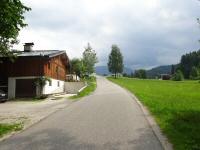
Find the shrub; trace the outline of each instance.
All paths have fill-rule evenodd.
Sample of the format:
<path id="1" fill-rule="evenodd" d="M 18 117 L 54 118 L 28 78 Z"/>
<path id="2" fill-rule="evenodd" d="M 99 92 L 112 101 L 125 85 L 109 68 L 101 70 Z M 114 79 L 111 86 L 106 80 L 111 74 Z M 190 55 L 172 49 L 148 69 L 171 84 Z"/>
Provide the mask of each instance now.
<path id="1" fill-rule="evenodd" d="M 46 84 L 47 80 L 49 82 L 51 82 L 51 79 L 47 77 L 42 76 L 35 79 L 35 84 L 39 89 L 38 93 L 37 94 L 37 98 L 41 99 L 45 99 L 46 97 L 47 96 L 42 93 L 43 89 Z"/>
<path id="2" fill-rule="evenodd" d="M 147 70 L 141 69 L 137 70 L 135 70 L 135 72 L 134 77 L 142 79 L 146 79 L 147 78 L 146 71 Z"/>
<path id="3" fill-rule="evenodd" d="M 192 69 L 190 75 L 190 79 L 194 80 L 198 80 L 200 78 L 200 74 L 198 68 L 196 67 L 192 67 Z"/>
<path id="4" fill-rule="evenodd" d="M 184 79 L 183 73 L 179 70 L 172 76 L 171 80 L 172 79 L 174 81 L 183 81 Z"/>

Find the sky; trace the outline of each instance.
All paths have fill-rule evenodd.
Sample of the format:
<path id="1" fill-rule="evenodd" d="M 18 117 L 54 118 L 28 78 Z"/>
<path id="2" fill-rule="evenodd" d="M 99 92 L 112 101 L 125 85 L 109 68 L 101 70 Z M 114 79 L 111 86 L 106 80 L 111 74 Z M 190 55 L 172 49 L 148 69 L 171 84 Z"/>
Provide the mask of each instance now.
<path id="1" fill-rule="evenodd" d="M 107 65 L 108 57 L 112 44 L 117 44 L 121 50 L 124 57 L 124 62 L 125 66 L 135 69 L 143 68 L 148 69 L 157 66 L 175 64 L 179 62 L 182 54 L 199 49 L 200 45 L 198 41 L 200 38 L 200 26 L 197 22 L 197 18 L 200 17 L 200 2 L 197 0 L 117 0 L 31 0 L 21 0 L 25 5 L 31 7 L 31 11 L 26 13 L 25 16 L 26 22 L 28 26 L 20 31 L 19 37 L 20 43 L 14 46 L 15 49 L 23 49 L 23 43 L 28 42 L 34 42 L 34 50 L 45 50 L 49 49 L 56 50 L 65 50 L 70 59 L 76 57 L 80 58 L 88 42 L 97 53 L 98 59 L 99 61 L 97 65 Z"/>

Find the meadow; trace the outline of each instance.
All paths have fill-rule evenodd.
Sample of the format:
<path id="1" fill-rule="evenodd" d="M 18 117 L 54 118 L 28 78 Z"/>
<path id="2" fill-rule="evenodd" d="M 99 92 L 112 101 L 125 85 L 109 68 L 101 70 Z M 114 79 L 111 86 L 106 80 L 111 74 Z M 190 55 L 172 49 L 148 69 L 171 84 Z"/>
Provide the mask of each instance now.
<path id="1" fill-rule="evenodd" d="M 154 117 L 156 121 L 160 127 L 162 131 L 168 138 L 171 143 L 172 143 L 175 150 L 200 150 L 200 83 L 197 81 L 173 81 L 151 80 L 145 80 L 126 78 L 120 78 L 116 79 L 109 77 L 108 79 L 117 84 L 127 89 L 131 92 L 135 94 L 138 98 L 149 110 Z"/>

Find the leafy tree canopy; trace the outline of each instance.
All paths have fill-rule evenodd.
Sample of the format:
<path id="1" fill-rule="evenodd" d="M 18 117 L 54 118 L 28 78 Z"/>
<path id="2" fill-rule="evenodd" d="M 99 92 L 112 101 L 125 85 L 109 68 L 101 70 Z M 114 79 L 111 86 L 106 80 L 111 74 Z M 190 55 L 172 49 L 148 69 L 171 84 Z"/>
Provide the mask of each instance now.
<path id="1" fill-rule="evenodd" d="M 95 65 L 98 61 L 98 58 L 97 58 L 95 50 L 94 51 L 88 42 L 87 48 L 86 46 L 84 53 L 83 51 L 83 56 L 82 60 L 83 58 L 83 62 L 85 69 L 85 73 L 89 75 L 90 74 L 94 73 L 94 69 Z"/>
<path id="2" fill-rule="evenodd" d="M 13 45 L 18 43 L 17 37 L 21 28 L 25 27 L 27 24 L 23 21 L 25 20 L 24 13 L 31 10 L 30 8 L 25 6 L 20 0 L 1 0 L 0 5 L 0 55 L 3 56 L 10 57 L 10 59 L 13 55 L 10 49 Z"/>
<path id="3" fill-rule="evenodd" d="M 138 78 L 145 79 L 147 78 L 146 71 L 147 70 L 141 69 L 137 70 L 136 70 L 134 74 L 134 77 Z"/>
<path id="4" fill-rule="evenodd" d="M 190 79 L 196 80 L 199 79 L 200 75 L 199 70 L 197 67 L 192 67 L 192 69 L 190 75 Z"/>
<path id="5" fill-rule="evenodd" d="M 123 71 L 124 66 L 123 63 L 123 57 L 121 52 L 120 51 L 119 47 L 116 45 L 112 45 L 111 52 L 109 56 L 108 64 L 108 68 L 110 72 L 115 74 L 115 78 L 116 78 L 116 74 L 118 73 L 122 73 Z"/>
<path id="6" fill-rule="evenodd" d="M 177 70 L 175 74 L 172 76 L 172 80 L 175 81 L 183 81 L 184 79 L 183 72 L 182 74 L 181 70 Z"/>
<path id="7" fill-rule="evenodd" d="M 81 77 L 84 70 L 83 64 L 82 60 L 77 58 L 73 58 L 70 62 L 71 73 L 75 73 L 76 75 L 77 76 Z"/>

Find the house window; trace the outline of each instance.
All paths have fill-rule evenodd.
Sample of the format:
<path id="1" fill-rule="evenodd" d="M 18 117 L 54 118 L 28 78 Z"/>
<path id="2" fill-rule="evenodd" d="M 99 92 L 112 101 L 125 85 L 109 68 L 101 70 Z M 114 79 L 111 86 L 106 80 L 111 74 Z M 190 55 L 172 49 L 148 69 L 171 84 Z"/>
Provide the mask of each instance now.
<path id="1" fill-rule="evenodd" d="M 56 66 L 56 73 L 58 79 L 59 77 L 59 68 L 60 67 Z"/>
<path id="2" fill-rule="evenodd" d="M 49 81 L 49 86 L 52 86 L 52 81 Z"/>
<path id="3" fill-rule="evenodd" d="M 58 88 L 60 86 L 60 82 L 58 80 L 57 84 Z"/>
<path id="4" fill-rule="evenodd" d="M 58 73 L 58 66 L 56 66 L 56 73 Z"/>
<path id="5" fill-rule="evenodd" d="M 49 61 L 48 64 L 48 69 L 51 69 L 51 65 Z"/>

